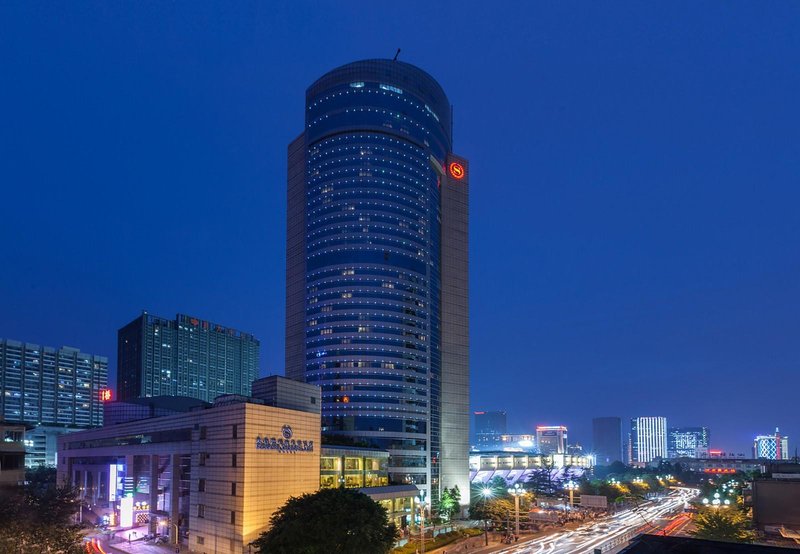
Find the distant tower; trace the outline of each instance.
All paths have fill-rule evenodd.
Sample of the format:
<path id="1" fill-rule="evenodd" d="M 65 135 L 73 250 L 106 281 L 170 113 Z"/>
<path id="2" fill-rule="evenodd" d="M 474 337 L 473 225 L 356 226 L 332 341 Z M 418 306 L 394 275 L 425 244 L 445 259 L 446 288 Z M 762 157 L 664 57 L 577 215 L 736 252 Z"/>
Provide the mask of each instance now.
<path id="1" fill-rule="evenodd" d="M 635 464 L 645 464 L 652 461 L 657 458 L 667 459 L 667 423 L 665 417 L 638 417 L 631 420 L 631 440 L 630 449 L 632 456 L 631 462 Z"/>
<path id="2" fill-rule="evenodd" d="M 476 444 L 478 448 L 488 449 L 498 447 L 501 441 L 501 436 L 507 433 L 507 416 L 505 411 L 476 411 L 474 414 L 474 428 Z"/>
<path id="3" fill-rule="evenodd" d="M 779 428 L 777 426 L 774 435 L 760 435 L 754 438 L 753 454 L 754 458 L 761 458 L 773 460 L 786 460 L 790 459 L 788 441 L 788 437 L 780 434 Z"/>
<path id="4" fill-rule="evenodd" d="M 687 458 L 704 458 L 708 456 L 710 433 L 708 427 L 677 427 L 668 429 L 668 457 L 673 459 L 682 457 Z"/>
<path id="5" fill-rule="evenodd" d="M 593 419 L 593 450 L 597 465 L 609 465 L 614 462 L 623 460 L 622 448 L 621 421 L 621 417 L 601 417 Z"/>
<path id="6" fill-rule="evenodd" d="M 547 426 L 541 425 L 536 427 L 536 440 L 539 453 L 544 455 L 557 454 L 566 454 L 568 441 L 567 432 L 567 427 L 563 426 Z"/>

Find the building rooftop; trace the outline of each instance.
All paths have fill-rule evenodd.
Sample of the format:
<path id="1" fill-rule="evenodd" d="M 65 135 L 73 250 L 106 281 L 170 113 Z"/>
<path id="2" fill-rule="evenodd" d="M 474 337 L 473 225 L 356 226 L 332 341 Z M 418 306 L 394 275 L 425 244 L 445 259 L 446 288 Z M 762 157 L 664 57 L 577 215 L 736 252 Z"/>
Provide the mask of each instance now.
<path id="1" fill-rule="evenodd" d="M 169 410 L 176 412 L 186 412 L 199 407 L 207 407 L 211 404 L 202 400 L 190 397 L 161 395 L 161 396 L 137 398 L 113 402 L 108 404 L 120 403 L 118 404 L 132 404 Z"/>

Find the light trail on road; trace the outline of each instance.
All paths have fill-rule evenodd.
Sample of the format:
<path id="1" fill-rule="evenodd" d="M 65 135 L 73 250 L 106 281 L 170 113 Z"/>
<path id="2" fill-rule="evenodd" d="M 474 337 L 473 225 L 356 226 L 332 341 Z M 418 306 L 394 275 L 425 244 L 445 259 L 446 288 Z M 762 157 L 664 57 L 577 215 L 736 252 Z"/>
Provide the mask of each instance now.
<path id="1" fill-rule="evenodd" d="M 497 551 L 503 554 L 592 554 L 595 548 L 600 548 L 607 552 L 616 539 L 622 541 L 626 535 L 632 537 L 637 531 L 646 532 L 663 528 L 657 522 L 681 508 L 694 494 L 687 491 L 676 491 L 659 502 L 648 501 L 635 508 L 623 511 L 604 519 L 582 525 L 573 531 L 566 531 L 532 540 Z"/>

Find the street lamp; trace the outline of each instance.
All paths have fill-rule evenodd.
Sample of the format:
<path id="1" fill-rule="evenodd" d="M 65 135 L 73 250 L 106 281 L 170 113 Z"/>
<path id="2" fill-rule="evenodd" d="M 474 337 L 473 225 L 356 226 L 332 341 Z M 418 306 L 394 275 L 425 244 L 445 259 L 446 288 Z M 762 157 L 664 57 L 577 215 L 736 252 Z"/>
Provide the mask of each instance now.
<path id="1" fill-rule="evenodd" d="M 579 485 L 573 481 L 569 480 L 564 484 L 564 488 L 569 491 L 569 500 L 570 510 L 574 505 L 574 491 L 578 489 Z"/>
<path id="2" fill-rule="evenodd" d="M 522 486 L 518 483 L 516 483 L 513 488 L 508 488 L 508 493 L 514 497 L 515 501 L 515 535 L 519 536 L 520 532 L 519 513 L 519 502 L 520 498 L 525 492 Z"/>
<path id="3" fill-rule="evenodd" d="M 417 499 L 419 504 L 420 512 L 420 528 L 421 550 L 421 554 L 425 554 L 425 529 L 425 510 L 426 500 L 425 498 L 426 494 L 426 490 L 421 490 Z"/>
<path id="4" fill-rule="evenodd" d="M 487 499 L 493 495 L 492 489 L 488 487 L 484 487 L 481 491 L 481 494 L 483 498 L 484 510 L 484 517 L 485 545 L 488 546 L 488 521 L 487 517 L 486 508 Z"/>

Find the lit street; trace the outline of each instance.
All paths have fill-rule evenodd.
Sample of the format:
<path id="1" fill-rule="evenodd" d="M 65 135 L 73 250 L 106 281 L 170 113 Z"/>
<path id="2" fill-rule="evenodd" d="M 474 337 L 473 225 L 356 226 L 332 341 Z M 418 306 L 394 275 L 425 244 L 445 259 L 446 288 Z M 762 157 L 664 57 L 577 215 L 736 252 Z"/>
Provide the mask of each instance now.
<path id="1" fill-rule="evenodd" d="M 627 544 L 627 540 L 638 532 L 646 532 L 670 527 L 669 516 L 681 511 L 692 494 L 685 492 L 675 492 L 659 502 L 646 501 L 640 507 L 622 511 L 608 518 L 583 525 L 575 530 L 567 531 L 508 547 L 496 552 L 520 554 L 592 554 L 598 547 L 603 552 L 616 552 L 618 548 Z"/>

